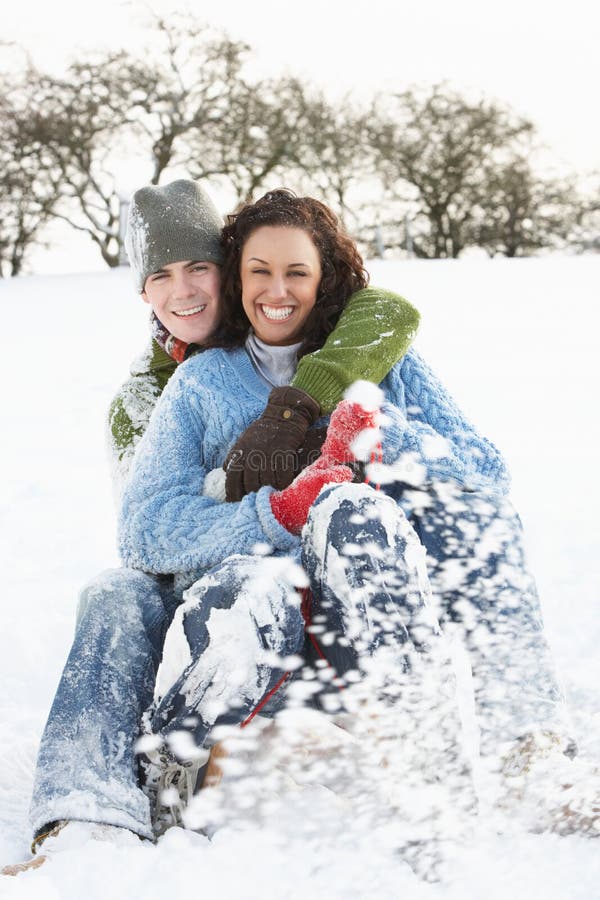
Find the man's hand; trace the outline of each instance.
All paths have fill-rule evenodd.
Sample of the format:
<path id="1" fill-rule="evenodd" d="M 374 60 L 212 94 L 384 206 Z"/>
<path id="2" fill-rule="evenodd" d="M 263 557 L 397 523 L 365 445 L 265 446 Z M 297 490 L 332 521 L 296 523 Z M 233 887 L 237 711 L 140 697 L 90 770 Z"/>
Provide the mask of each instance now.
<path id="1" fill-rule="evenodd" d="M 306 392 L 288 386 L 272 389 L 266 408 L 260 417 L 245 430 L 229 452 L 223 467 L 226 473 L 226 501 L 238 501 L 248 493 L 258 491 L 261 486 L 270 485 L 281 491 L 291 484 L 299 469 L 298 451 L 308 443 L 307 438 L 308 429 L 320 415 L 320 405 Z"/>
<path id="2" fill-rule="evenodd" d="M 326 438 L 322 447 L 322 456 L 329 464 L 340 463 L 350 463 L 360 459 L 369 458 L 361 453 L 358 445 L 362 445 L 361 449 L 369 451 L 376 443 L 379 435 L 378 428 L 379 412 L 367 410 L 359 403 L 343 400 L 336 407 L 331 416 Z"/>
<path id="3" fill-rule="evenodd" d="M 324 459 L 320 458 L 298 475 L 296 479 L 283 491 L 271 495 L 270 500 L 273 513 L 280 523 L 289 531 L 294 534 L 299 534 L 306 522 L 310 508 L 322 488 L 328 484 L 349 482 L 353 480 L 354 475 L 351 469 L 346 466 L 338 465 L 328 465 Z"/>

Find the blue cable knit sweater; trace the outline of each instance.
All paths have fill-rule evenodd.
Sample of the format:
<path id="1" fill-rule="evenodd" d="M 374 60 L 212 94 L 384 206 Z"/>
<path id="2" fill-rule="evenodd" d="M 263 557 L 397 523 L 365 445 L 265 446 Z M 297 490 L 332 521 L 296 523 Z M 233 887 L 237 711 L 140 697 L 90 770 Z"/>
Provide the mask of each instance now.
<path id="1" fill-rule="evenodd" d="M 178 367 L 165 389 L 137 451 L 124 495 L 119 525 L 119 543 L 123 564 L 156 573 L 199 572 L 215 565 L 234 553 L 251 554 L 256 544 L 268 543 L 276 554 L 295 553 L 300 540 L 282 527 L 274 516 L 268 499 L 273 489 L 267 486 L 235 503 L 221 503 L 201 494 L 206 473 L 222 464 L 230 447 L 246 427 L 261 414 L 267 402 L 268 387 L 259 379 L 244 348 L 231 351 L 213 349 L 193 357 Z M 407 452 L 418 461 L 429 479 L 453 479 L 464 485 L 505 493 L 508 489 L 508 474 L 502 457 L 493 444 L 478 434 L 419 355 L 411 349 L 381 384 L 387 401 L 383 407 L 388 422 L 383 431 L 384 463 L 392 463 Z"/>

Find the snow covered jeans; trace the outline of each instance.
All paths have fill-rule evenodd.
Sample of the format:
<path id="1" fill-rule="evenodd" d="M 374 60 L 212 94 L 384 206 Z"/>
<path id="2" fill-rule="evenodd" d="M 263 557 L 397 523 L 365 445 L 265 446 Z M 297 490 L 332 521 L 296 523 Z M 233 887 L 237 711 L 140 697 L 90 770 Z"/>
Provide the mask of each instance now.
<path id="1" fill-rule="evenodd" d="M 160 662 L 165 635 L 178 602 L 173 589 L 173 579 L 123 568 L 105 571 L 86 587 L 81 594 L 75 637 L 51 709 L 39 750 L 30 816 L 34 834 L 53 820 L 78 819 L 123 826 L 146 837 L 152 837 L 148 799 L 138 786 L 135 746 L 143 713 L 152 702 L 157 669 Z"/>
<path id="2" fill-rule="evenodd" d="M 285 701 L 289 704 L 308 703 L 329 713 L 364 711 L 369 723 L 386 721 L 389 739 L 402 751 L 404 763 L 421 771 L 426 762 L 437 775 L 457 761 L 460 724 L 447 645 L 431 609 L 424 550 L 397 502 L 365 485 L 347 484 L 324 489 L 312 507 L 302 538 L 302 569 L 287 558 L 233 556 L 201 578 L 186 594 L 186 602 L 178 611 L 165 648 L 165 660 L 179 656 L 180 665 L 171 674 L 172 683 L 148 719 L 152 730 L 170 740 L 182 732 L 190 733 L 199 747 L 207 742 L 215 725 L 243 723 L 283 680 L 284 684 L 262 711 L 272 713 Z M 298 586 L 310 586 L 310 607 L 301 608 Z M 176 651 L 183 632 L 186 638 L 184 654 Z"/>
<path id="3" fill-rule="evenodd" d="M 535 586 L 525 567 L 520 522 L 506 500 L 478 493 L 450 493 L 442 485 L 435 491 L 402 493 L 400 503 L 364 485 L 341 485 L 323 490 L 315 503 L 302 536 L 304 574 L 288 558 L 231 557 L 191 587 L 177 615 L 188 639 L 161 700 L 151 707 L 165 634 L 181 598 L 171 580 L 124 569 L 104 573 L 84 591 L 76 634 L 41 743 L 31 813 L 34 831 L 57 818 L 78 818 L 125 826 L 146 837 L 152 836 L 148 800 L 138 785 L 135 744 L 144 712 L 150 707 L 149 726 L 162 735 L 184 730 L 202 744 L 216 722 L 241 723 L 291 666 L 286 656 L 301 656 L 314 666 L 295 668 L 290 687 L 305 686 L 316 705 L 331 711 L 346 707 L 356 687 L 365 702 L 382 702 L 394 710 L 394 732 L 400 745 L 415 746 L 415 726 L 423 738 L 440 734 L 440 709 L 444 706 L 450 742 L 455 728 L 452 682 L 446 652 L 430 605 L 432 584 L 442 620 L 462 630 L 472 661 L 484 753 L 534 727 L 563 731 L 569 727 L 544 636 Z M 298 589 L 308 578 L 312 595 L 310 634 L 305 633 Z"/>
<path id="4" fill-rule="evenodd" d="M 313 596 L 312 617 L 321 649 L 340 679 L 373 671 L 377 689 L 383 692 L 402 678 L 416 685 L 412 650 L 425 651 L 439 636 L 426 606 L 427 585 L 422 554 L 402 512 L 394 502 L 362 485 L 345 485 L 323 491 L 313 509 L 303 537 L 305 574 L 289 558 L 233 557 L 206 574 L 190 589 L 177 615 L 187 637 L 185 652 L 171 673 L 172 683 L 157 704 L 152 703 L 165 634 L 181 599 L 171 580 L 125 569 L 105 572 L 83 592 L 75 638 L 50 713 L 40 747 L 31 811 L 34 832 L 56 819 L 80 819 L 125 826 L 145 837 L 152 837 L 149 802 L 138 784 L 135 745 L 143 716 L 153 732 L 167 736 L 184 731 L 201 745 L 216 722 L 241 723 L 286 673 L 291 655 L 312 654 L 314 642 L 306 643 L 298 586 L 310 582 Z M 328 679 L 310 691 L 328 707 Z M 393 665 L 373 666 L 388 656 Z M 293 673 L 296 680 L 303 679 L 303 667 Z"/>
<path id="5" fill-rule="evenodd" d="M 475 710 L 480 733 L 480 752 L 485 755 L 497 753 L 500 747 L 532 731 L 553 732 L 568 740 L 572 737 L 571 724 L 544 631 L 539 599 L 534 579 L 527 567 L 520 519 L 508 499 L 489 492 L 463 490 L 450 483 L 440 483 L 422 491 L 398 489 L 396 496 L 427 551 L 428 573 L 438 607 L 437 613 L 444 629 L 459 632 L 467 651 L 473 674 Z"/>

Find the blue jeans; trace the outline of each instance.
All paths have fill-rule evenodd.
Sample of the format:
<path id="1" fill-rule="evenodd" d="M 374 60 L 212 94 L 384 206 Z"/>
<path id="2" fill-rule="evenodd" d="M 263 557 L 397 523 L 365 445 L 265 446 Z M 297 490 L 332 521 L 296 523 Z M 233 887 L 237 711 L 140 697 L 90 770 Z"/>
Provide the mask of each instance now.
<path id="1" fill-rule="evenodd" d="M 189 659 L 180 672 L 173 673 L 173 682 L 146 717 L 146 725 L 152 733 L 167 737 L 177 732 L 186 732 L 192 736 L 197 746 L 204 746 L 214 725 L 240 724 L 269 695 L 285 674 L 285 658 L 302 652 L 304 640 L 304 623 L 301 611 L 301 599 L 297 587 L 305 582 L 305 577 L 299 566 L 286 557 L 261 557 L 236 555 L 210 570 L 186 591 L 186 601 L 178 610 L 172 630 L 182 629 L 189 648 Z M 276 707 L 275 702 L 269 706 L 272 713 Z"/>
<path id="2" fill-rule="evenodd" d="M 443 629 L 458 631 L 467 651 L 473 675 L 475 710 L 480 733 L 481 754 L 494 754 L 503 743 L 511 742 L 532 731 L 551 731 L 572 742 L 571 724 L 544 630 L 539 598 L 534 579 L 527 566 L 521 521 L 509 500 L 490 492 L 463 490 L 449 483 L 441 483 L 423 491 L 408 491 L 396 488 L 396 497 L 405 510 L 427 553 L 428 574 L 438 607 L 438 615 Z"/>
<path id="3" fill-rule="evenodd" d="M 124 826 L 146 837 L 152 837 L 148 799 L 138 786 L 135 747 L 142 714 L 152 702 L 157 669 L 160 662 L 165 635 L 177 605 L 172 578 L 148 575 L 131 569 L 115 569 L 102 573 L 84 589 L 81 596 L 75 637 L 51 709 L 39 750 L 31 809 L 31 823 L 35 833 L 49 822 L 61 819 L 79 819 Z"/>
<path id="4" fill-rule="evenodd" d="M 166 738 L 181 730 L 190 734 L 198 745 L 204 744 L 216 723 L 241 723 L 284 676 L 288 657 L 314 654 L 314 640 L 306 640 L 298 586 L 307 582 L 301 568 L 288 558 L 230 557 L 188 589 L 184 605 L 172 580 L 125 569 L 106 572 L 83 591 L 75 638 L 49 716 L 40 747 L 31 813 L 34 831 L 57 819 L 83 819 L 128 827 L 141 835 L 151 837 L 149 801 L 138 785 L 135 746 L 143 714 L 152 731 Z M 317 500 L 304 535 L 304 564 L 313 595 L 313 623 L 330 635 L 324 653 L 340 679 L 352 672 L 365 673 L 379 649 L 391 652 L 398 678 L 411 670 L 410 652 L 414 644 L 421 652 L 440 634 L 424 603 L 422 577 L 413 563 L 405 567 L 407 520 L 395 503 L 361 485 L 346 485 L 323 492 Z M 156 677 L 167 629 L 178 607 L 177 621 L 184 628 L 190 650 L 189 660 L 162 698 L 152 706 Z M 369 514 L 374 503 L 387 509 L 387 518 Z M 330 685 L 325 682 L 315 696 L 317 704 L 327 695 Z M 272 712 L 284 695 L 279 693 L 269 705 Z"/>
<path id="5" fill-rule="evenodd" d="M 361 680 L 371 686 L 366 699 L 390 701 L 397 710 L 398 735 L 410 735 L 421 711 L 428 713 L 438 698 L 445 698 L 444 727 L 448 745 L 456 740 L 456 719 L 449 662 L 431 602 L 433 590 L 443 622 L 462 628 L 472 661 L 484 753 L 534 727 L 550 730 L 569 729 L 544 636 L 536 591 L 524 564 L 520 523 L 505 500 L 476 494 L 403 493 L 398 502 L 363 485 L 343 485 L 324 489 L 313 506 L 302 537 L 302 563 L 313 595 L 310 635 L 306 637 L 297 587 L 304 579 L 292 561 L 281 558 L 232 557 L 194 583 L 176 614 L 189 642 L 189 659 L 159 702 L 151 707 L 165 634 L 182 599 L 172 580 L 125 569 L 107 572 L 84 590 L 75 639 L 49 716 L 40 749 L 31 813 L 34 831 L 55 819 L 72 818 L 122 825 L 150 838 L 149 802 L 138 785 L 135 745 L 144 711 L 153 732 L 166 736 L 184 730 L 202 745 L 216 723 L 241 723 L 285 675 L 288 655 L 299 655 L 315 667 L 326 659 L 338 678 L 317 682 L 312 702 L 330 711 L 334 693 Z M 303 678 L 303 669 L 296 669 L 288 684 Z M 421 727 L 423 736 L 434 729 Z"/>
<path id="6" fill-rule="evenodd" d="M 337 692 L 351 674 L 349 683 L 365 673 L 378 648 L 391 648 L 396 671 L 409 672 L 412 652 L 423 653 L 441 637 L 427 599 L 424 553 L 420 576 L 414 563 L 407 563 L 407 542 L 419 543 L 403 512 L 393 501 L 363 485 L 348 485 L 324 490 L 314 504 L 302 537 L 302 568 L 287 558 L 233 556 L 204 576 L 186 592 L 186 602 L 178 611 L 174 625 L 184 629 L 191 657 L 148 718 L 153 732 L 165 735 L 180 730 L 192 731 L 197 745 L 203 745 L 214 725 L 241 723 L 286 674 L 285 658 L 296 654 L 312 665 L 325 660 L 338 678 L 331 686 L 331 672 L 312 696 L 316 707 L 331 706 L 330 698 L 323 703 L 324 695 Z M 307 636 L 298 587 L 308 583 L 311 596 L 310 608 L 311 628 Z M 280 691 L 265 709 L 269 713 L 280 707 L 285 691 Z M 302 667 L 290 671 L 290 683 L 304 675 Z"/>
<path id="7" fill-rule="evenodd" d="M 426 756 L 433 772 L 449 771 L 459 759 L 459 719 L 449 653 L 431 606 L 424 550 L 404 513 L 393 500 L 365 485 L 352 484 L 328 488 L 317 497 L 302 535 L 302 570 L 287 558 L 232 557 L 200 579 L 186 594 L 186 603 L 178 610 L 172 631 L 184 629 L 191 656 L 149 718 L 151 730 L 168 738 L 175 732 L 190 732 L 198 746 L 207 742 L 215 725 L 241 724 L 285 676 L 288 656 L 293 655 L 305 664 L 292 669 L 284 685 L 261 712 L 271 714 L 284 702 L 307 702 L 326 712 L 355 711 L 362 706 L 369 717 L 386 715 L 394 742 L 421 768 Z M 305 631 L 297 586 L 307 581 L 310 588 L 310 627 Z M 435 763 L 428 737 L 435 733 Z"/>
<path id="8" fill-rule="evenodd" d="M 187 602 L 181 606 L 183 591 L 196 580 L 193 574 L 175 577 L 150 575 L 127 568 L 105 571 L 83 590 L 79 603 L 75 637 L 49 715 L 40 745 L 30 815 L 34 834 L 52 821 L 63 819 L 87 820 L 126 827 L 145 837 L 152 837 L 149 803 L 138 782 L 138 762 L 135 747 L 143 719 L 152 731 L 166 738 L 182 730 L 191 735 L 201 747 L 214 724 L 239 723 L 274 686 L 282 673 L 272 660 L 302 651 L 304 627 L 295 580 L 304 584 L 305 576 L 288 558 L 231 557 L 202 577 L 186 594 Z M 161 661 L 166 634 L 178 607 L 193 659 L 158 703 L 154 703 L 156 676 Z"/>

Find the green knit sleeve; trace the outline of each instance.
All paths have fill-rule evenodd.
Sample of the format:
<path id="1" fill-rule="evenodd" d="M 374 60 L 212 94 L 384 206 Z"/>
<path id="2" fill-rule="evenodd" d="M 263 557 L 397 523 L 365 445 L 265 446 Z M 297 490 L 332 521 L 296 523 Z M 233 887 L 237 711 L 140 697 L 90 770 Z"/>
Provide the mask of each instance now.
<path id="1" fill-rule="evenodd" d="M 146 430 L 152 412 L 169 379 L 175 370 L 177 365 L 156 342 L 152 341 L 140 357 L 136 358 L 131 367 L 131 375 L 122 385 L 110 404 L 107 420 L 108 451 L 115 483 L 123 479 L 126 475 L 137 445 Z"/>
<path id="2" fill-rule="evenodd" d="M 109 408 L 108 419 L 112 449 L 119 462 L 127 452 L 132 451 L 145 430 L 145 425 L 138 421 L 136 425 L 127 409 L 127 399 L 122 390 L 114 398 Z"/>
<path id="3" fill-rule="evenodd" d="M 115 495 L 119 496 L 121 488 L 128 476 L 129 469 L 137 446 L 146 429 L 153 410 L 162 391 L 162 386 L 153 373 L 144 373 L 132 377 L 125 382 L 112 401 L 108 412 L 107 431 L 109 459 Z"/>
<path id="4" fill-rule="evenodd" d="M 400 360 L 409 348 L 417 332 L 420 316 L 417 310 L 399 295 L 385 290 L 369 287 L 354 293 L 350 298 L 335 328 L 321 349 L 305 356 L 301 359 L 292 385 L 308 393 L 320 404 L 323 413 L 330 413 L 342 398 L 345 391 L 354 381 L 362 379 L 378 383 L 382 381 L 396 362 Z"/>

